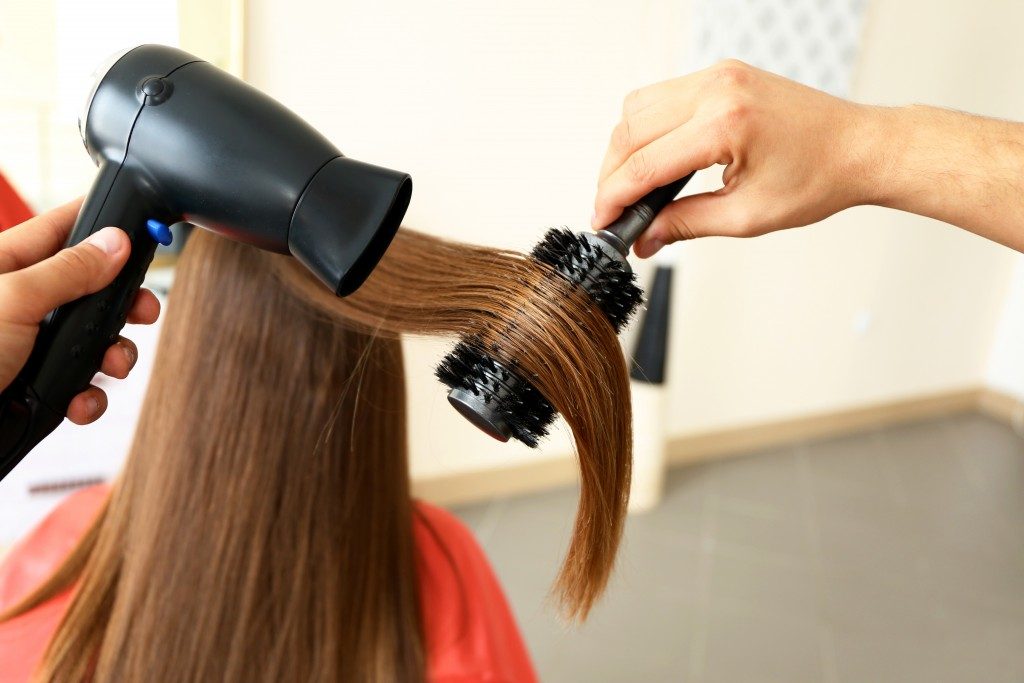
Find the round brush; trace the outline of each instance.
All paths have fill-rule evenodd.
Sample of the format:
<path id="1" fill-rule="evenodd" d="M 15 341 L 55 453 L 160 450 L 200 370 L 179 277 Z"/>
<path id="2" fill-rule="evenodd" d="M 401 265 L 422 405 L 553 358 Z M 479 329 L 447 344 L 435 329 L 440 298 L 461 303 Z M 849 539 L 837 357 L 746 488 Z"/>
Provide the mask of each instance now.
<path id="1" fill-rule="evenodd" d="M 530 253 L 530 258 L 548 267 L 554 277 L 560 277 L 586 292 L 603 312 L 617 334 L 628 321 L 642 300 L 642 290 L 635 284 L 635 276 L 627 260 L 630 247 L 664 207 L 672 202 L 693 175 L 692 173 L 679 180 L 654 190 L 626 209 L 616 221 L 602 231 L 577 233 L 567 229 L 551 229 Z M 524 377 L 515 361 L 502 353 L 498 342 L 487 346 L 479 338 L 463 338 L 438 366 L 436 376 L 450 388 L 448 400 L 456 410 L 485 433 L 503 442 L 514 438 L 534 448 L 545 435 L 556 415 L 556 410 L 537 388 Z"/>

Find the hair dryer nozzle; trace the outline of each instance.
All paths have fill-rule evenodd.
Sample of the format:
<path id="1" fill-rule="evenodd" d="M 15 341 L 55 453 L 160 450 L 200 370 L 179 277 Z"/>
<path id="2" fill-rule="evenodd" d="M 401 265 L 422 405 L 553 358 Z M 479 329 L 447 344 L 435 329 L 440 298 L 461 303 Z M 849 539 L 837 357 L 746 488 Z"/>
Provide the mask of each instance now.
<path id="1" fill-rule="evenodd" d="M 288 235 L 289 251 L 339 296 L 345 296 L 356 290 L 368 276 L 385 252 L 400 225 L 410 201 L 413 182 L 408 174 L 343 157 L 336 157 L 320 168 L 303 192 L 293 214 Z"/>

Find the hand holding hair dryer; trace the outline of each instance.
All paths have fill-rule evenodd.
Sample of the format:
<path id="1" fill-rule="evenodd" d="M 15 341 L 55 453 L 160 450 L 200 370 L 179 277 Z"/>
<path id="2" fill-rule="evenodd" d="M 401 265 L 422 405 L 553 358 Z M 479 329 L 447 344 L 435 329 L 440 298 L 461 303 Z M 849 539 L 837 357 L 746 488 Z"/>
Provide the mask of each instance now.
<path id="1" fill-rule="evenodd" d="M 125 324 L 127 311 L 154 255 L 157 243 L 169 239 L 168 225 L 185 220 L 227 237 L 271 251 L 293 254 L 338 296 L 349 295 L 362 284 L 388 247 L 409 205 L 412 184 L 409 175 L 344 157 L 334 145 L 287 108 L 242 81 L 179 49 L 147 44 L 124 53 L 98 75 L 78 124 L 84 144 L 99 170 L 67 243 L 71 247 L 107 225 L 124 228 L 132 242 L 132 254 L 119 276 L 107 288 L 54 310 L 44 321 L 29 361 L 13 384 L 0 394 L 0 480 L 38 443 L 61 423 L 72 398 L 86 388 L 100 367 L 103 354 Z"/>

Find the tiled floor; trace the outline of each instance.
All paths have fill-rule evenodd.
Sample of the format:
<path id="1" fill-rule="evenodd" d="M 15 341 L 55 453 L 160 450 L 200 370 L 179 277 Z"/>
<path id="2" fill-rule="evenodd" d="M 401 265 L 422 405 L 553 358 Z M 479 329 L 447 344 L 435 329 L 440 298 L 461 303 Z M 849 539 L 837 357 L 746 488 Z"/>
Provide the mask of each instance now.
<path id="1" fill-rule="evenodd" d="M 1008 428 L 979 416 L 967 415 L 828 441 L 809 443 L 672 471 L 664 501 L 654 512 L 630 517 L 615 579 L 586 625 L 578 630 L 563 628 L 545 597 L 565 547 L 577 495 L 568 490 L 468 507 L 456 511 L 476 532 L 507 589 L 543 682 L 723 682 L 926 683 L 1024 681 L 1024 442 Z"/>

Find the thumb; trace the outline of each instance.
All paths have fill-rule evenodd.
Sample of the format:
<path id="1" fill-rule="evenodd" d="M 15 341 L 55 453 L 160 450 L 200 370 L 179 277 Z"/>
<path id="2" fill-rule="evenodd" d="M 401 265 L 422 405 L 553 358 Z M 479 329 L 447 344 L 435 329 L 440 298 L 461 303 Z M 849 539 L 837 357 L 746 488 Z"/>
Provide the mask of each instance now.
<path id="1" fill-rule="evenodd" d="M 720 194 L 716 192 L 707 192 L 684 197 L 673 202 L 662 210 L 651 225 L 635 243 L 635 253 L 642 258 L 650 257 L 664 246 L 679 241 L 708 236 L 744 236 L 750 228 L 752 219 L 742 195 L 735 192 Z"/>
<path id="2" fill-rule="evenodd" d="M 91 235 L 81 242 L 29 267 L 3 275 L 4 293 L 0 303 L 7 321 L 25 324 L 37 324 L 54 308 L 100 290 L 112 282 L 126 262 L 130 252 L 130 242 L 126 234 L 118 228 L 107 227 Z"/>

